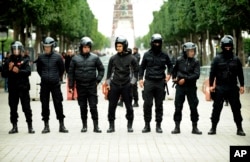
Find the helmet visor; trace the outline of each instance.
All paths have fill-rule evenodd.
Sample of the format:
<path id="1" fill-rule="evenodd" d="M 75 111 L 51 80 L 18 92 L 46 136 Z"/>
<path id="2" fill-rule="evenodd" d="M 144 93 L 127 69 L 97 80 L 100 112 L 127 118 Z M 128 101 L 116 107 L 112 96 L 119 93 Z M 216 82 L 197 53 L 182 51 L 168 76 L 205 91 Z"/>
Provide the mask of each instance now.
<path id="1" fill-rule="evenodd" d="M 43 44 L 43 46 L 50 47 L 53 45 L 51 44 Z"/>

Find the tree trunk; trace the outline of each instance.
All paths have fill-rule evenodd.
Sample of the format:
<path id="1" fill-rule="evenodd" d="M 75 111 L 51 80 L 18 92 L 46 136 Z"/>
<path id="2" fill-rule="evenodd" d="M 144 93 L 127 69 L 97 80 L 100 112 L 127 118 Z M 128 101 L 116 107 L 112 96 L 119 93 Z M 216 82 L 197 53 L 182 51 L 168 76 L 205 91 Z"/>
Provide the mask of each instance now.
<path id="1" fill-rule="evenodd" d="M 242 63 L 243 66 L 245 66 L 245 58 L 243 46 L 243 39 L 241 34 L 241 30 L 240 28 L 238 29 L 234 29 L 233 31 L 235 38 L 235 42 L 234 40 L 235 46 L 235 50 L 234 50 L 236 54 L 239 58 Z"/>
<path id="2" fill-rule="evenodd" d="M 40 27 L 36 27 L 36 38 L 34 47 L 35 51 L 35 58 L 39 57 L 38 56 L 38 54 L 42 53 L 41 46 L 41 40 L 42 36 L 41 29 Z"/>
<path id="3" fill-rule="evenodd" d="M 210 35 L 209 39 L 208 43 L 209 43 L 210 54 L 208 58 L 208 63 L 211 62 L 211 61 L 214 57 L 214 48 L 211 37 Z"/>

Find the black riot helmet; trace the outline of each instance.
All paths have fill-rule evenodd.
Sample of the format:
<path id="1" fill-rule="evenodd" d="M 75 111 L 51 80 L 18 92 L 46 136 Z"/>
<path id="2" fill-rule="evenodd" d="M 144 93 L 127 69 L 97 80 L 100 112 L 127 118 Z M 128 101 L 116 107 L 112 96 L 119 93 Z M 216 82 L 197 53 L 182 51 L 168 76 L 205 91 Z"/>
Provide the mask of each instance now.
<path id="1" fill-rule="evenodd" d="M 158 53 L 159 52 L 161 51 L 163 40 L 161 35 L 157 33 L 152 35 L 150 43 L 151 47 L 152 50 Z M 157 46 L 153 43 L 159 43 L 159 45 Z"/>
<path id="2" fill-rule="evenodd" d="M 153 46 L 153 43 L 160 43 L 161 46 L 163 41 L 163 40 L 161 35 L 157 33 L 152 35 L 150 43 L 151 47 Z"/>
<path id="3" fill-rule="evenodd" d="M 16 49 L 20 51 L 19 52 L 18 55 L 22 54 L 20 53 L 24 51 L 24 49 L 23 44 L 19 41 L 15 41 L 11 43 L 11 50 L 12 54 L 14 54 L 14 50 Z"/>
<path id="4" fill-rule="evenodd" d="M 192 42 L 187 42 L 183 44 L 183 51 L 184 57 L 188 57 L 187 54 L 187 50 L 194 49 L 195 54 L 196 52 L 196 45 Z"/>
<path id="5" fill-rule="evenodd" d="M 123 51 L 127 51 L 128 46 L 128 42 L 126 38 L 122 36 L 118 36 L 115 41 L 115 49 L 117 45 L 118 44 L 122 44 L 123 46 Z"/>
<path id="6" fill-rule="evenodd" d="M 230 51 L 232 51 L 234 46 L 234 41 L 232 36 L 230 35 L 226 35 L 221 39 L 220 46 L 223 52 L 224 50 L 225 52 L 225 47 L 231 47 Z"/>
<path id="7" fill-rule="evenodd" d="M 82 52 L 82 47 L 85 46 L 89 46 L 91 50 L 93 43 L 93 41 L 88 37 L 84 37 L 82 38 L 81 39 L 79 49 L 80 52 Z"/>
<path id="8" fill-rule="evenodd" d="M 42 42 L 43 47 L 47 46 L 51 46 L 51 51 L 54 51 L 55 46 L 56 48 L 56 43 L 54 39 L 51 37 L 46 37 Z"/>

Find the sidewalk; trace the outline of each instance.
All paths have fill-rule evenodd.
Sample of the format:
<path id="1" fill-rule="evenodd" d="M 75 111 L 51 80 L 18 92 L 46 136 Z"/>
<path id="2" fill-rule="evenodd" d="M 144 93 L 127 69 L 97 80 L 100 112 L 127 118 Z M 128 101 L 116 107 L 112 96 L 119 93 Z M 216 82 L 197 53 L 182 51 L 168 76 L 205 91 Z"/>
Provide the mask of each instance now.
<path id="1" fill-rule="evenodd" d="M 93 133 L 93 125 L 90 112 L 88 116 L 88 133 L 82 133 L 80 131 L 82 126 L 80 116 L 80 110 L 77 101 L 63 101 L 65 118 L 65 125 L 69 132 L 68 134 L 58 133 L 58 122 L 56 119 L 52 100 L 50 106 L 51 113 L 50 118 L 50 126 L 51 132 L 47 134 L 41 134 L 44 125 L 41 119 L 41 105 L 40 101 L 31 101 L 31 105 L 33 112 L 33 124 L 36 134 L 28 134 L 26 122 L 21 108 L 19 105 L 19 121 L 18 123 L 19 133 L 10 135 L 8 133 L 12 126 L 9 121 L 9 117 L 8 94 L 0 88 L 0 100 L 1 106 L 0 121 L 0 162 L 18 162 L 22 161 L 27 162 L 31 161 L 38 162 L 49 162 L 53 161 L 58 162 L 85 162 L 129 162 L 127 161 L 136 162 L 196 162 L 216 162 L 225 162 L 229 161 L 229 146 L 236 145 L 250 145 L 250 100 L 250 93 L 241 95 L 243 122 L 243 129 L 247 135 L 243 137 L 236 135 L 236 127 L 233 121 L 233 117 L 230 106 L 224 106 L 219 124 L 217 130 L 217 135 L 208 135 L 207 133 L 211 126 L 210 118 L 212 107 L 212 102 L 205 101 L 205 97 L 199 89 L 198 93 L 200 102 L 198 107 L 200 116 L 198 127 L 204 134 L 198 135 L 191 134 L 192 125 L 190 119 L 190 111 L 186 100 L 183 111 L 183 119 L 181 125 L 181 134 L 176 135 L 170 134 L 174 126 L 173 116 L 174 110 L 174 100 L 164 100 L 164 115 L 162 125 L 163 133 L 159 134 L 155 132 L 155 122 L 154 109 L 151 125 L 151 132 L 145 134 L 140 132 L 144 128 L 143 112 L 142 106 L 143 102 L 140 97 L 139 103 L 140 107 L 134 109 L 134 113 L 135 117 L 133 127 L 135 133 L 127 133 L 127 122 L 125 118 L 125 108 L 117 107 L 115 124 L 116 132 L 111 134 L 105 133 L 109 125 L 107 119 L 108 101 L 104 100 L 104 97 L 101 92 L 101 88 L 99 88 L 99 102 L 98 106 L 99 114 L 99 126 L 103 131 L 101 134 Z M 64 93 L 64 99 L 66 99 L 66 91 L 65 84 L 61 86 Z"/>

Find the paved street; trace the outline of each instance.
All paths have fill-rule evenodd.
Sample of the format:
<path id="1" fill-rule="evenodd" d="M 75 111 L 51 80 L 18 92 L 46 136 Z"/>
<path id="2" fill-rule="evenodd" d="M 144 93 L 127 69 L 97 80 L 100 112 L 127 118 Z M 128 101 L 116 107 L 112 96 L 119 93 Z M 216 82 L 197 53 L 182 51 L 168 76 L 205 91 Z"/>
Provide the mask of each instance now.
<path id="1" fill-rule="evenodd" d="M 139 101 L 140 108 L 134 108 L 135 119 L 133 127 L 135 133 L 127 133 L 127 122 L 125 118 L 125 108 L 118 107 L 116 114 L 116 132 L 110 134 L 106 133 L 108 126 L 107 115 L 108 103 L 104 98 L 101 92 L 101 88 L 99 88 L 99 102 L 98 106 L 99 112 L 99 125 L 103 132 L 102 134 L 93 133 L 93 124 L 89 112 L 88 127 L 88 133 L 82 133 L 80 131 L 82 126 L 80 116 L 80 112 L 77 101 L 63 101 L 65 117 L 65 126 L 70 132 L 66 134 L 58 132 L 59 123 L 56 119 L 52 101 L 50 107 L 51 112 L 50 125 L 51 132 L 47 134 L 41 134 L 44 125 L 41 119 L 41 106 L 40 101 L 31 101 L 31 105 L 33 112 L 33 124 L 36 134 L 28 134 L 26 122 L 21 108 L 19 105 L 19 121 L 18 123 L 19 133 L 10 135 L 8 133 L 12 126 L 9 121 L 9 117 L 8 94 L 2 89 L 0 89 L 0 107 L 1 111 L 0 116 L 0 162 L 18 162 L 22 161 L 27 162 L 31 161 L 38 162 L 63 162 L 61 161 L 70 162 L 130 162 L 184 162 L 202 162 L 225 162 L 229 161 L 229 146 L 236 145 L 250 145 L 250 100 L 250 93 L 241 95 L 243 122 L 243 129 L 247 135 L 243 137 L 236 135 L 236 128 L 230 106 L 224 106 L 219 124 L 217 130 L 217 135 L 212 136 L 207 134 L 211 125 L 210 120 L 210 116 L 212 108 L 212 102 L 205 101 L 205 97 L 199 89 L 198 93 L 200 102 L 198 107 L 200 116 L 198 127 L 204 134 L 198 135 L 191 134 L 192 125 L 190 119 L 190 112 L 186 101 L 183 110 L 183 119 L 181 125 L 181 134 L 176 135 L 170 134 L 174 126 L 173 116 L 174 110 L 174 104 L 173 100 L 164 100 L 164 116 L 162 124 L 163 133 L 159 134 L 155 132 L 155 119 L 154 115 L 151 124 L 151 132 L 146 134 L 140 133 L 144 126 L 143 113 L 142 109 L 143 101 Z M 64 97 L 66 100 L 66 91 L 65 84 L 61 86 L 64 93 Z"/>

